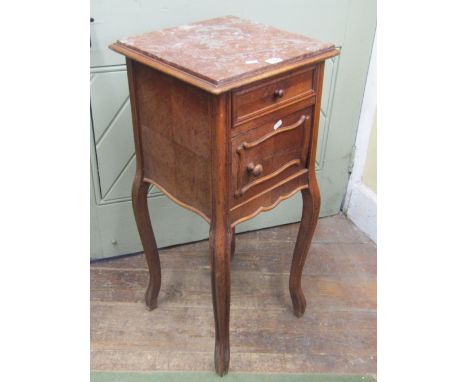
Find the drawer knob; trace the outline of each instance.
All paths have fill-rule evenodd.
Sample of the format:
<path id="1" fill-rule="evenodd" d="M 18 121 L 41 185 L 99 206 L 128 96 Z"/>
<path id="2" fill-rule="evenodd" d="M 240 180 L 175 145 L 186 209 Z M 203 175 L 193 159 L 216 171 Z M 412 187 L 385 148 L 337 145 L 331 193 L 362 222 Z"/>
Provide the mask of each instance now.
<path id="1" fill-rule="evenodd" d="M 280 98 L 282 98 L 284 94 L 284 90 L 282 89 L 277 89 L 275 90 L 273 95 L 275 99 Z"/>
<path id="2" fill-rule="evenodd" d="M 248 172 L 254 176 L 259 176 L 263 171 L 263 166 L 260 164 L 255 165 L 252 162 L 248 164 L 247 168 Z"/>

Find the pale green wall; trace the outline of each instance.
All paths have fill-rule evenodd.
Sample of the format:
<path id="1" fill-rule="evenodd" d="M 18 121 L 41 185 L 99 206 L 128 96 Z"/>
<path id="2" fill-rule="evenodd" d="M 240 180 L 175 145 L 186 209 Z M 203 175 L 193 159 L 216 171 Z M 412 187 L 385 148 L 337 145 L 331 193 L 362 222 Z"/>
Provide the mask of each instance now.
<path id="1" fill-rule="evenodd" d="M 377 120 L 376 116 L 377 114 L 375 111 L 374 116 L 373 124 L 369 140 L 367 155 L 363 175 L 363 183 L 377 194 Z"/>
<path id="2" fill-rule="evenodd" d="M 376 26 L 376 0 L 298 0 L 292 1 L 242 0 L 230 1 L 208 0 L 198 1 L 176 0 L 91 0 L 91 16 L 96 20 L 91 25 L 91 106 L 92 112 L 91 157 L 93 188 L 92 206 L 97 223 L 93 242 L 93 257 L 109 257 L 141 251 L 141 244 L 134 221 L 130 197 L 131 181 L 134 171 L 133 140 L 130 107 L 126 90 L 127 85 L 125 58 L 109 49 L 108 45 L 123 37 L 225 15 L 234 15 L 333 43 L 342 49 L 340 55 L 326 62 L 322 97 L 320 125 L 317 148 L 317 175 L 321 191 L 321 216 L 339 213 L 347 186 L 360 114 Z M 161 194 L 152 194 L 148 201 L 159 247 L 206 239 L 209 229 L 198 216 L 172 202 Z M 300 192 L 272 210 L 239 225 L 237 232 L 253 230 L 300 220 L 302 200 Z M 360 181 L 366 153 L 363 146 L 359 172 Z M 373 114 L 369 113 L 369 125 Z"/>

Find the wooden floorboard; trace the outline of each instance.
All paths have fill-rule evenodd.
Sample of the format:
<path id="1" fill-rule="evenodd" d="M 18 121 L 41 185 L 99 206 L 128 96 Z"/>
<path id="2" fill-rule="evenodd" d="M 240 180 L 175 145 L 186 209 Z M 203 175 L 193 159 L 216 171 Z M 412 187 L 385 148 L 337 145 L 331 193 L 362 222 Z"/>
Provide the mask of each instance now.
<path id="1" fill-rule="evenodd" d="M 366 374 L 376 374 L 376 246 L 345 217 L 339 215 L 319 220 L 316 234 L 305 266 L 302 284 L 307 301 L 306 314 L 299 320 L 293 315 L 288 289 L 289 268 L 298 225 L 294 224 L 237 235 L 237 250 L 232 262 L 231 291 L 231 370 L 240 372 Z M 214 324 L 211 300 L 208 243 L 204 241 L 161 250 L 162 284 L 158 308 L 150 313 L 144 308 L 143 297 L 148 277 L 143 254 L 95 262 L 91 264 L 91 370 L 137 371 L 187 370 L 208 371 L 213 369 Z"/>

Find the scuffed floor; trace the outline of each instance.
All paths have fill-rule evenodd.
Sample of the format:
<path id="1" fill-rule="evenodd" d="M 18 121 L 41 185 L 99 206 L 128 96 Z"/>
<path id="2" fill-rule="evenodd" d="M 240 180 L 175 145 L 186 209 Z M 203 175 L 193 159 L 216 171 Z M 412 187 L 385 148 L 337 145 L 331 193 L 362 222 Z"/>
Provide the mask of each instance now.
<path id="1" fill-rule="evenodd" d="M 376 371 L 376 246 L 343 215 L 320 219 L 303 273 L 302 283 L 307 302 L 307 310 L 301 319 L 294 317 L 288 289 L 289 268 L 299 224 L 293 224 L 236 235 L 236 252 L 231 264 L 231 351 L 230 372 L 295 373 L 324 373 L 374 375 Z M 91 263 L 91 370 L 124 371 L 213 371 L 214 329 L 210 281 L 208 241 L 161 249 L 162 285 L 157 309 L 149 313 L 144 307 L 143 298 L 147 280 L 146 262 L 142 254 Z"/>

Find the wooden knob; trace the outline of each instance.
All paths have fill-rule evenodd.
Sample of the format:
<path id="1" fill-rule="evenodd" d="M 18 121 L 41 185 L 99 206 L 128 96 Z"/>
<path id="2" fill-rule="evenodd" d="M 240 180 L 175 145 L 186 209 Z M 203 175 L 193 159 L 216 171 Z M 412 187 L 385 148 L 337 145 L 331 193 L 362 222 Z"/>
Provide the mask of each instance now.
<path id="1" fill-rule="evenodd" d="M 259 176 L 262 172 L 263 170 L 263 166 L 260 164 L 255 165 L 252 162 L 248 164 L 247 168 L 248 172 L 255 176 Z"/>
<path id="2" fill-rule="evenodd" d="M 282 89 L 276 89 L 273 94 L 274 98 L 279 98 L 283 97 L 284 93 L 284 90 Z"/>

